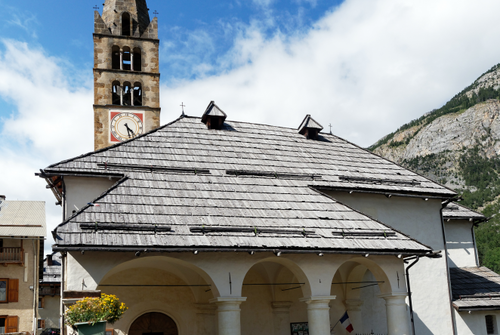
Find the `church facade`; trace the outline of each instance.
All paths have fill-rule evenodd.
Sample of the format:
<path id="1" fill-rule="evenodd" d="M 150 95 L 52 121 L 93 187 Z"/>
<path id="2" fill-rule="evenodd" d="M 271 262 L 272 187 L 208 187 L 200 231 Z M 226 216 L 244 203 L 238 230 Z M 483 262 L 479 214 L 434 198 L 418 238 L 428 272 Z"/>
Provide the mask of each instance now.
<path id="1" fill-rule="evenodd" d="M 357 334 L 457 334 L 450 282 L 450 266 L 442 208 L 457 198 L 457 193 L 331 134 L 321 132 L 322 126 L 308 114 L 295 129 L 226 120 L 227 114 L 212 101 L 198 116 L 183 116 L 160 127 L 159 79 L 157 18 L 150 20 L 145 0 L 105 0 L 102 16 L 95 11 L 95 103 L 95 151 L 48 166 L 41 173 L 62 205 L 64 221 L 54 231 L 54 250 L 62 253 L 62 300 L 66 306 L 83 297 L 114 293 L 130 307 L 122 319 L 107 329 L 114 335 L 162 334 L 235 335 L 243 334 L 306 335 L 349 334 L 349 322 Z"/>

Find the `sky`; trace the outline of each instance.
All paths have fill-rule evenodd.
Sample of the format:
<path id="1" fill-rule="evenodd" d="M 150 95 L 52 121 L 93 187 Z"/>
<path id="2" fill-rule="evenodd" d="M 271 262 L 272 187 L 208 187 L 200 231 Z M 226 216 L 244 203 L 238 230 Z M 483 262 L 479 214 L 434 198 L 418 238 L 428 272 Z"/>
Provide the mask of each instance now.
<path id="1" fill-rule="evenodd" d="M 147 0 L 151 16 L 159 19 L 162 125 L 181 115 L 181 102 L 185 105 L 186 114 L 199 117 L 212 99 L 228 114 L 228 119 L 297 128 L 307 113 L 323 125 L 324 129 L 365 148 L 405 123 L 441 106 L 491 67 L 500 62 L 500 0 L 305 0 Z M 61 208 L 55 205 L 55 197 L 45 187 L 45 182 L 33 174 L 49 165 L 93 150 L 93 45 L 92 40 L 94 9 L 102 10 L 102 4 L 86 0 L 70 1 L 0 0 L 0 161 L 0 194 L 5 194 L 8 200 L 37 200 L 46 202 L 48 233 L 46 252 L 53 242 L 50 231 L 62 221 Z"/>

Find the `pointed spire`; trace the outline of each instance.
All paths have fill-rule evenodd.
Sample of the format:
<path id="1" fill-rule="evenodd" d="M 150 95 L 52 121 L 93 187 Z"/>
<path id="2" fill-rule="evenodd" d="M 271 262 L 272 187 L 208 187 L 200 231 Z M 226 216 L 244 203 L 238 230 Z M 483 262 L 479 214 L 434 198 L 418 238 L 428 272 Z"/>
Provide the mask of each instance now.
<path id="1" fill-rule="evenodd" d="M 105 0 L 103 10 L 102 19 L 107 27 L 110 29 L 113 35 L 123 35 L 128 36 L 141 37 L 148 28 L 151 22 L 149 14 L 149 10 L 146 3 L 146 0 Z"/>

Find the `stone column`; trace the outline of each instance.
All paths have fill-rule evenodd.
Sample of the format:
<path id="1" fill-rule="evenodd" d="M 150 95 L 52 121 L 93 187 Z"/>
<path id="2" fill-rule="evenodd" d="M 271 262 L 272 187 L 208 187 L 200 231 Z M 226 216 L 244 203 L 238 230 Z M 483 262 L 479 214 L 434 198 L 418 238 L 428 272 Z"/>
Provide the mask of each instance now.
<path id="1" fill-rule="evenodd" d="M 134 71 L 134 54 L 131 50 L 130 54 L 131 62 L 131 71 Z"/>
<path id="2" fill-rule="evenodd" d="M 407 294 L 405 293 L 394 293 L 390 294 L 380 295 L 380 297 L 384 299 L 386 303 L 387 321 L 388 335 L 411 335 L 410 331 L 408 313 L 407 306 L 405 301 Z"/>
<path id="3" fill-rule="evenodd" d="M 350 321 L 354 329 L 355 330 L 361 332 L 363 329 L 363 324 L 361 314 L 361 307 L 363 304 L 363 300 L 359 299 L 347 299 L 345 302 Z"/>
<path id="4" fill-rule="evenodd" d="M 290 320 L 289 309 L 293 302 L 287 301 L 273 301 L 272 304 L 273 311 L 273 315 L 274 335 L 290 335 Z"/>
<path id="5" fill-rule="evenodd" d="M 120 50 L 120 70 L 123 70 L 123 50 Z"/>
<path id="6" fill-rule="evenodd" d="M 329 309 L 330 311 L 329 302 L 337 297 L 335 296 L 313 296 L 311 297 L 299 299 L 302 301 L 307 303 L 309 334 L 312 335 L 330 335 L 330 320 Z"/>
<path id="7" fill-rule="evenodd" d="M 134 84 L 131 83 L 130 89 L 131 91 L 130 90 L 131 98 L 131 106 L 134 106 Z"/>
<path id="8" fill-rule="evenodd" d="M 217 305 L 218 319 L 218 335 L 241 335 L 240 304 L 245 301 L 246 301 L 247 297 L 221 297 L 210 300 L 211 303 L 215 303 Z"/>
<path id="9" fill-rule="evenodd" d="M 216 335 L 216 323 L 215 316 L 216 308 L 213 304 L 205 303 L 195 303 L 196 309 L 197 335 Z"/>

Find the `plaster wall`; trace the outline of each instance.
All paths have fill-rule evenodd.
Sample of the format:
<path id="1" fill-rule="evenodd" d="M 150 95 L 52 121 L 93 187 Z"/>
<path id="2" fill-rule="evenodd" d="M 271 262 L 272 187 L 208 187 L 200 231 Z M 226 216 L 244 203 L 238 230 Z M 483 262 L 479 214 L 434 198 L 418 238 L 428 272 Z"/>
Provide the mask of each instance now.
<path id="1" fill-rule="evenodd" d="M 500 320 L 500 311 L 475 311 L 470 313 L 466 312 L 459 312 L 455 310 L 455 314 L 457 322 L 457 335 L 488 335 L 486 327 L 486 315 L 494 315 L 496 320 L 496 326 L 494 334 L 499 334 Z"/>
<path id="2" fill-rule="evenodd" d="M 39 319 L 45 320 L 45 328 L 60 328 L 60 295 L 54 296 L 44 296 L 44 307 L 39 309 Z"/>
<path id="3" fill-rule="evenodd" d="M 426 202 L 421 198 L 398 197 L 394 196 L 389 198 L 383 195 L 341 192 L 328 192 L 332 197 L 349 206 L 400 231 L 437 251 L 441 251 L 443 256 L 445 255 L 445 239 L 443 235 L 441 215 L 441 202 L 437 199 L 430 199 Z M 453 334 L 453 322 L 451 310 L 448 267 L 446 257 L 435 259 L 422 258 L 410 271 L 410 278 L 415 319 L 416 334 L 439 334 L 444 335 Z"/>
<path id="4" fill-rule="evenodd" d="M 108 179 L 110 178 L 72 177 L 67 176 L 64 179 L 66 189 L 65 206 L 66 219 L 72 216 L 73 211 L 76 211 L 75 205 L 78 209 L 82 208 L 106 191 L 113 185 L 115 184 L 118 179 L 116 178 Z"/>
<path id="5" fill-rule="evenodd" d="M 12 264 L 5 266 L 1 265 L 0 278 L 5 279 L 19 279 L 19 289 L 18 302 L 0 303 L 0 315 L 14 316 L 18 316 L 18 332 L 33 332 L 34 307 L 35 308 L 34 302 L 39 298 L 34 297 L 34 291 L 30 289 L 30 286 L 36 290 L 36 282 L 33 276 L 38 274 L 34 271 L 34 254 L 38 255 L 38 249 L 39 242 L 36 240 L 25 239 L 23 242 L 23 247 L 25 255 L 25 265 Z M 4 247 L 21 247 L 21 240 L 13 239 L 4 239 Z"/>
<path id="6" fill-rule="evenodd" d="M 471 229 L 472 227 L 472 223 L 466 220 L 450 220 L 452 221 L 445 222 L 446 242 L 449 261 L 449 267 L 474 267 L 479 265 L 476 262 L 476 253 Z"/>

